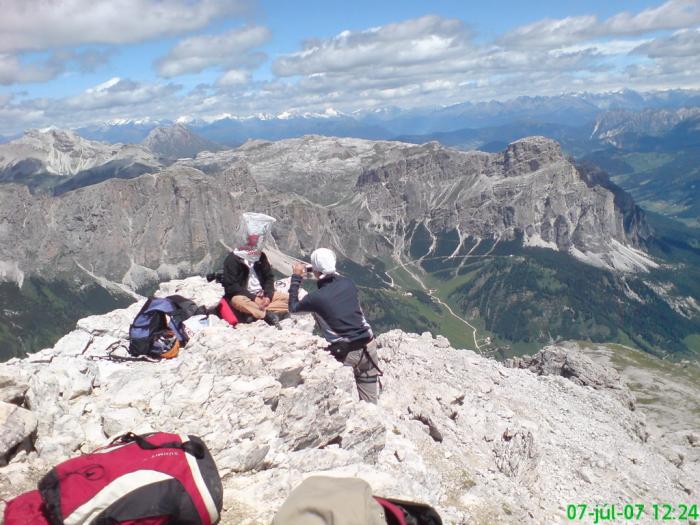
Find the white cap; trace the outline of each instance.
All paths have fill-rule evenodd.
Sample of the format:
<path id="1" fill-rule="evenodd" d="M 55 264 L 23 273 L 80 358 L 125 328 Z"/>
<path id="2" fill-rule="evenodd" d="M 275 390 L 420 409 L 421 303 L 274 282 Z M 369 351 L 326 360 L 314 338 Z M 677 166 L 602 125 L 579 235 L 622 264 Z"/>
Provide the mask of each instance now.
<path id="1" fill-rule="evenodd" d="M 320 248 L 313 251 L 310 257 L 313 271 L 318 272 L 326 276 L 336 273 L 336 256 L 332 250 L 325 248 Z"/>

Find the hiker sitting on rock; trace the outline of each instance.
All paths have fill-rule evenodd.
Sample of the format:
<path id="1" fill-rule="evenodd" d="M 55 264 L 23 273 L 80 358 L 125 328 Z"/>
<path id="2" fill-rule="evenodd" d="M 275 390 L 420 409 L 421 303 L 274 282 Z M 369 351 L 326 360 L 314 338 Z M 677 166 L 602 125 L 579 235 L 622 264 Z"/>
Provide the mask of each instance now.
<path id="1" fill-rule="evenodd" d="M 309 294 L 302 299 L 298 299 L 299 288 L 306 272 L 306 266 L 303 262 L 294 264 L 289 293 L 289 312 L 313 312 L 325 338 L 330 344 L 326 349 L 339 361 L 353 369 L 360 399 L 376 404 L 378 397 L 378 376 L 382 374 L 377 365 L 378 358 L 371 328 L 365 318 L 359 303 L 357 288 L 350 278 L 339 275 L 336 271 L 336 256 L 330 249 L 320 248 L 311 253 L 311 268 L 318 281 L 318 290 Z"/>
<path id="2" fill-rule="evenodd" d="M 260 213 L 244 213 L 238 233 L 239 245 L 225 258 L 222 280 L 226 298 L 234 310 L 238 312 L 240 320 L 246 322 L 262 319 L 271 325 L 279 326 L 278 313 L 287 313 L 288 294 L 274 291 L 274 276 L 269 262 L 262 249 L 272 224 L 276 219 Z"/>

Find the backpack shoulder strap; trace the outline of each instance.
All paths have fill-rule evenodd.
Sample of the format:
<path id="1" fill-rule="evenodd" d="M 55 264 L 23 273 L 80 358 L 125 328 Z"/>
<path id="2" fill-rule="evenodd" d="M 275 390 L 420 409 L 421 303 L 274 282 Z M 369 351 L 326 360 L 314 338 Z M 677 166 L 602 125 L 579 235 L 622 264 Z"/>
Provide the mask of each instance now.
<path id="1" fill-rule="evenodd" d="M 180 449 L 198 459 L 204 458 L 205 454 L 205 449 L 202 443 L 191 441 L 179 442 L 170 442 L 157 445 L 150 442 L 143 436 L 129 432 L 112 441 L 112 444 L 125 444 L 133 442 L 137 444 L 141 448 L 145 450 L 153 450 L 167 448 L 173 448 Z"/>

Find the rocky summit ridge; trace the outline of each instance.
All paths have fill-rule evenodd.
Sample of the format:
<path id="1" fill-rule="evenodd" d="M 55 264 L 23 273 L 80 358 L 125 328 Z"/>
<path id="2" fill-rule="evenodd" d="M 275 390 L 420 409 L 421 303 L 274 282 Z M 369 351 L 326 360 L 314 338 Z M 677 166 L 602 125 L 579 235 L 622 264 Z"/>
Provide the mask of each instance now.
<path id="1" fill-rule="evenodd" d="M 357 401 L 352 373 L 323 352 L 324 342 L 312 334 L 313 320 L 301 315 L 284 321 L 282 332 L 260 323 L 232 328 L 212 318 L 210 326 L 197 333 L 176 359 L 163 362 L 116 362 L 107 358 L 106 349 L 125 342 L 129 324 L 143 303 L 141 299 L 128 308 L 85 318 L 53 347 L 0 366 L 0 461 L 10 463 L 0 468 L 0 501 L 31 488 L 54 463 L 95 448 L 126 431 L 167 430 L 201 435 L 210 448 L 223 478 L 225 492 L 222 524 L 267 524 L 293 487 L 310 474 L 362 477 L 372 485 L 375 494 L 423 501 L 437 507 L 446 524 L 566 523 L 566 507 L 571 504 L 683 502 L 696 499 L 700 489 L 697 462 L 673 463 L 662 454 L 665 443 L 649 437 L 645 417 L 615 373 L 579 355 L 566 359 L 564 349 L 551 347 L 539 358 L 512 363 L 513 369 L 468 351 L 453 349 L 444 337 L 393 330 L 378 337 L 383 390 L 378 406 Z M 220 286 L 198 277 L 161 284 L 158 295 L 177 293 L 213 307 L 222 293 Z M 693 440 L 687 440 L 688 456 L 692 457 Z"/>

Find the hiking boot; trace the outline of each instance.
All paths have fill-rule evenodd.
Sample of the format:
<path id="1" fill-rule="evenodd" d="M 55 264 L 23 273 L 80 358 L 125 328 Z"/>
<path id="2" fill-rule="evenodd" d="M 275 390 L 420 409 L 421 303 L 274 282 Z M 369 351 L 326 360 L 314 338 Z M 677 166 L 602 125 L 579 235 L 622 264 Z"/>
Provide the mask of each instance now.
<path id="1" fill-rule="evenodd" d="M 250 314 L 238 312 L 236 312 L 236 315 L 240 323 L 246 324 L 253 323 L 258 320 L 255 317 Z"/>
<path id="2" fill-rule="evenodd" d="M 271 326 L 275 326 L 278 330 L 282 330 L 282 328 L 279 322 L 279 318 L 275 313 L 271 312 L 266 312 L 266 314 L 264 318 L 263 319 L 267 324 Z"/>

